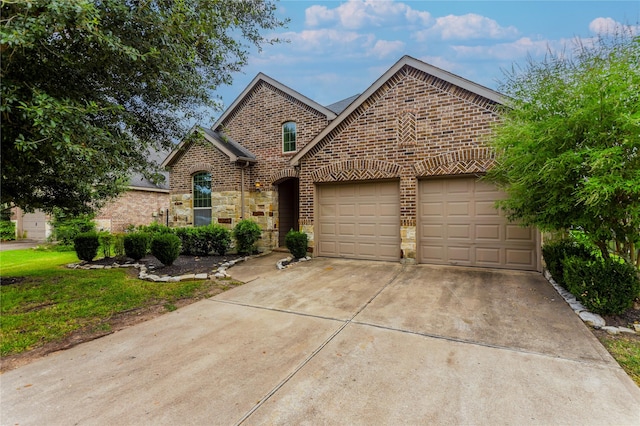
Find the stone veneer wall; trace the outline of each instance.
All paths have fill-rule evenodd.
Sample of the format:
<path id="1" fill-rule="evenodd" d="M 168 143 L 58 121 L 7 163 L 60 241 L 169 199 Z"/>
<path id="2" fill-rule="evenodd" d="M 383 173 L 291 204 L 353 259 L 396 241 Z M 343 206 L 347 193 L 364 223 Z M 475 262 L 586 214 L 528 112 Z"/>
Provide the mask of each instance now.
<path id="1" fill-rule="evenodd" d="M 416 257 L 417 184 L 420 177 L 485 172 L 493 163 L 494 156 L 484 144 L 484 137 L 491 132 L 491 126 L 498 118 L 494 102 L 406 65 L 380 87 L 377 91 L 310 151 L 300 162 L 300 226 L 310 235 L 310 247 L 315 246 L 313 236 L 315 183 L 322 182 L 357 181 L 384 179 L 400 179 L 401 248 L 403 261 L 414 262 Z"/>
<path id="2" fill-rule="evenodd" d="M 277 191 L 246 191 L 244 195 L 245 203 L 245 218 L 254 221 L 259 224 L 262 230 L 262 236 L 258 243 L 258 248 L 263 250 L 276 247 L 278 242 L 277 209 Z M 242 196 L 240 191 L 213 191 L 212 196 L 212 223 L 217 223 L 231 230 L 242 218 Z M 171 225 L 176 227 L 193 226 L 193 214 L 191 194 L 171 194 L 171 202 L 174 216 Z"/>

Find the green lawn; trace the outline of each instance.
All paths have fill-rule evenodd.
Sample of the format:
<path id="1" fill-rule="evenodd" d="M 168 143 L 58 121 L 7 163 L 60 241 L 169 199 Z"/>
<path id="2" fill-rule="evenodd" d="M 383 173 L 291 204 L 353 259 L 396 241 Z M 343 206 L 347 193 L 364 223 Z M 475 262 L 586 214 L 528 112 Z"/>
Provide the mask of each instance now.
<path id="1" fill-rule="evenodd" d="M 600 340 L 606 348 L 618 362 L 621 366 L 640 388 L 640 340 L 629 336 L 620 335 L 615 337 L 601 337 Z"/>
<path id="2" fill-rule="evenodd" d="M 101 330 L 109 330 L 109 319 L 116 314 L 160 304 L 167 310 L 175 309 L 174 303 L 182 298 L 205 297 L 220 291 L 221 284 L 210 281 L 187 281 L 175 283 L 156 283 L 139 280 L 128 275 L 126 269 L 94 270 L 70 270 L 63 265 L 79 261 L 74 252 L 39 251 L 28 249 L 0 252 L 0 274 L 1 278 L 22 277 L 18 283 L 2 286 L 0 294 L 0 355 L 5 356 L 19 353 L 36 348 L 52 341 L 61 340 L 78 330 L 94 327 Z"/>

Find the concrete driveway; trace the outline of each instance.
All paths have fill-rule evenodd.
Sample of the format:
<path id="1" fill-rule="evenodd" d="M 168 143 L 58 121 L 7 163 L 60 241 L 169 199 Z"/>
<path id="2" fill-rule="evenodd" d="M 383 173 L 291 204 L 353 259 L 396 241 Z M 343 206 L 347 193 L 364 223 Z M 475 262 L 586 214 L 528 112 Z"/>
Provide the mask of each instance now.
<path id="1" fill-rule="evenodd" d="M 279 272 L 274 266 L 279 254 L 252 260 L 229 270 L 235 278 L 249 283 L 243 286 L 115 334 L 63 351 L 1 376 L 0 422 L 5 425 L 108 424 L 394 424 L 640 424 L 640 391 L 539 273 L 530 273 L 330 259 L 316 259 Z"/>

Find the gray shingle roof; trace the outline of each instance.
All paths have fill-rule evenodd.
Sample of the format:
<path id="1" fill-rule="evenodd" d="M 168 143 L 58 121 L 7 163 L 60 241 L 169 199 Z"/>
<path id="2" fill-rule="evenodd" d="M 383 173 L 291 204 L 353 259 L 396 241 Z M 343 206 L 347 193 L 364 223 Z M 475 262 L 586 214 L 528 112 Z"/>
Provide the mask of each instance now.
<path id="1" fill-rule="evenodd" d="M 326 108 L 330 110 L 338 115 L 343 111 L 356 99 L 357 99 L 360 94 L 357 94 L 342 100 L 326 106 Z"/>
<path id="2" fill-rule="evenodd" d="M 212 138 L 221 144 L 222 144 L 237 157 L 244 158 L 252 159 L 256 160 L 256 156 L 241 145 L 225 135 L 221 135 L 220 133 L 210 129 L 200 127 L 204 132 Z"/>

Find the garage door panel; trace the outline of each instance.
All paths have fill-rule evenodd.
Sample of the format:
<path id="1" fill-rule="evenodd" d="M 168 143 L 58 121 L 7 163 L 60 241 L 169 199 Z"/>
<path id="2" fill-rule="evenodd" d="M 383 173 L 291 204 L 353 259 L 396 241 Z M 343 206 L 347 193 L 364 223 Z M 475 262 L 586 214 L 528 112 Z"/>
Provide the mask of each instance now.
<path id="1" fill-rule="evenodd" d="M 336 233 L 336 224 L 334 223 L 328 223 L 324 222 L 326 223 L 320 223 L 319 226 L 319 231 L 320 235 L 329 236 L 335 235 Z"/>
<path id="2" fill-rule="evenodd" d="M 489 240 L 499 242 L 501 238 L 500 239 L 500 235 L 501 226 L 498 224 L 476 224 L 475 229 L 475 239 L 485 241 Z"/>
<path id="3" fill-rule="evenodd" d="M 490 265 L 495 267 L 500 265 L 501 261 L 501 250 L 498 248 L 476 248 L 475 253 L 475 257 L 476 263 L 486 266 Z"/>
<path id="4" fill-rule="evenodd" d="M 370 224 L 359 224 L 358 226 L 358 230 L 357 235 L 360 237 L 376 237 L 376 224 L 372 223 Z"/>
<path id="5" fill-rule="evenodd" d="M 446 213 L 448 216 L 461 217 L 469 217 L 471 214 L 470 203 L 467 201 L 461 201 L 457 202 L 448 202 L 446 205 Z"/>
<path id="6" fill-rule="evenodd" d="M 533 261 L 533 254 L 530 250 L 522 249 L 521 250 L 517 249 L 505 249 L 506 255 L 506 259 L 507 263 L 517 265 L 521 265 L 525 266 L 530 265 Z"/>
<path id="7" fill-rule="evenodd" d="M 537 234 L 534 229 L 521 227 L 517 224 L 509 223 L 502 213 L 495 206 L 495 201 L 505 196 L 489 183 L 479 181 L 473 177 L 421 180 L 419 184 L 418 195 L 418 253 L 420 262 L 532 270 L 537 270 Z"/>
<path id="8" fill-rule="evenodd" d="M 440 202 L 422 202 L 421 205 L 422 216 L 429 216 L 440 217 L 444 216 L 444 204 Z"/>
<path id="9" fill-rule="evenodd" d="M 368 182 L 366 183 L 334 184 L 318 185 L 319 223 L 323 229 L 330 229 L 324 223 L 333 223 L 332 233 L 321 232 L 319 236 L 318 255 L 323 256 L 356 258 L 378 260 L 400 260 L 400 216 L 399 187 L 397 182 Z M 337 211 L 337 215 L 327 216 L 322 213 Z M 328 241 L 336 241 L 333 245 L 323 244 Z M 324 209 L 328 205 L 333 205 L 333 208 Z M 338 194 L 334 198 L 331 194 Z"/>
<path id="10" fill-rule="evenodd" d="M 471 226 L 468 224 L 457 224 L 455 225 L 451 225 L 447 226 L 447 237 L 450 239 L 460 239 L 469 240 L 471 239 L 470 230 Z"/>
<path id="11" fill-rule="evenodd" d="M 449 262 L 459 264 L 471 264 L 471 248 L 463 246 L 449 246 L 447 251 L 448 257 Z"/>
<path id="12" fill-rule="evenodd" d="M 495 201 L 475 201 L 475 215 L 478 217 L 489 217 L 493 218 L 496 217 L 500 217 L 500 212 L 495 207 Z"/>
<path id="13" fill-rule="evenodd" d="M 529 242 L 534 241 L 535 237 L 533 230 L 530 228 L 525 228 L 517 225 L 511 224 L 507 224 L 505 228 L 506 228 L 506 234 L 508 239 L 513 240 L 519 240 L 525 242 Z"/>
<path id="14" fill-rule="evenodd" d="M 469 194 L 473 192 L 473 188 L 472 183 L 466 180 L 447 180 L 445 186 L 443 187 L 445 192 L 449 194 Z"/>
<path id="15" fill-rule="evenodd" d="M 398 230 L 396 226 L 392 225 L 377 225 L 375 229 L 377 228 L 378 234 L 381 237 L 396 238 L 398 235 Z M 375 236 L 375 231 L 374 234 Z"/>
<path id="16" fill-rule="evenodd" d="M 433 239 L 437 238 L 440 239 L 444 237 L 444 229 L 442 226 L 432 225 L 422 225 L 421 230 L 421 234 L 424 238 Z"/>

